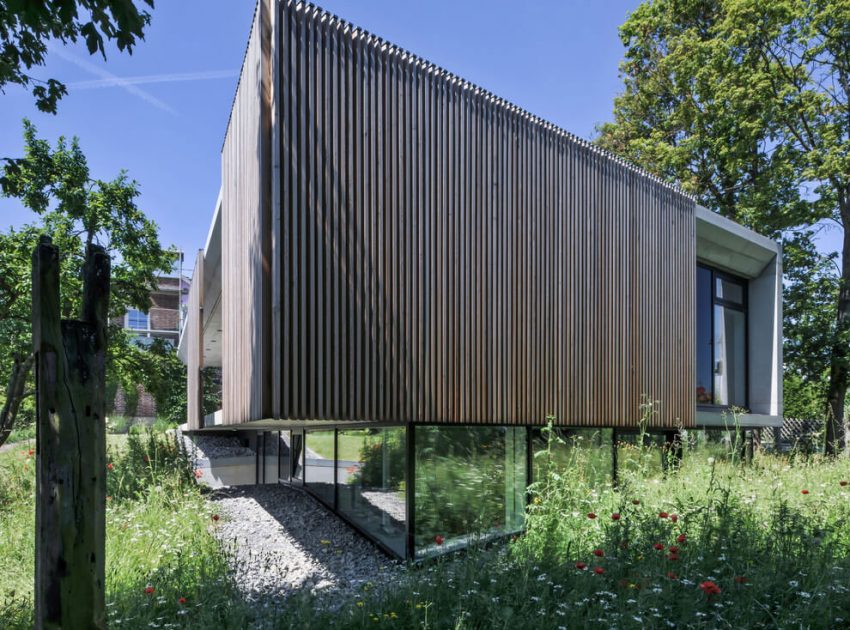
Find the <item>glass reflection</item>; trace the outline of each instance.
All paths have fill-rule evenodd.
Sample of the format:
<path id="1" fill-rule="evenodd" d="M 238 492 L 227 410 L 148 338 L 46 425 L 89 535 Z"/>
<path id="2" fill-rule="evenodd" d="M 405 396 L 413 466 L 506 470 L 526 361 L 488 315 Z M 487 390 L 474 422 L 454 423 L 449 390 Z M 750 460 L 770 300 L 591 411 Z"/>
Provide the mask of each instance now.
<path id="1" fill-rule="evenodd" d="M 305 471 L 304 480 L 306 485 L 325 502 L 332 506 L 334 502 L 334 431 L 330 430 L 306 431 L 305 452 Z"/>
<path id="2" fill-rule="evenodd" d="M 405 467 L 406 450 L 405 429 L 401 427 L 338 431 L 337 440 L 338 465 L 337 470 L 338 511 L 376 539 L 401 556 L 405 557 L 406 541 Z"/>
<path id="3" fill-rule="evenodd" d="M 746 355 L 745 338 L 746 330 L 745 313 L 716 304 L 714 314 L 715 323 L 714 330 L 714 398 L 717 405 L 734 405 L 743 407 L 746 403 L 745 380 L 745 359 Z"/>
<path id="4" fill-rule="evenodd" d="M 485 537 L 521 530 L 524 521 L 527 479 L 526 470 L 526 431 L 524 427 L 439 427 L 427 426 L 415 428 L 415 529 L 414 536 L 417 556 L 424 556 L 459 546 L 474 537 Z"/>

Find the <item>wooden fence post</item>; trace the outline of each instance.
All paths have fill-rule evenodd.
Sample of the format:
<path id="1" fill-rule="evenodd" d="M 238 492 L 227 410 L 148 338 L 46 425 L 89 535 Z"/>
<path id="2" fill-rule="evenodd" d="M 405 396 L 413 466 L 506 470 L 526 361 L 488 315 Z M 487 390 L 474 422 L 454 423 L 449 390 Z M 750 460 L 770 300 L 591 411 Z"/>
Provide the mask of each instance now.
<path id="1" fill-rule="evenodd" d="M 83 320 L 60 320 L 59 253 L 48 237 L 42 237 L 33 254 L 33 342 L 36 359 L 37 415 L 35 606 L 37 628 L 106 628 L 104 578 L 106 473 L 104 401 L 106 334 L 109 292 L 110 260 L 103 248 L 93 246 L 87 251 L 84 271 Z"/>

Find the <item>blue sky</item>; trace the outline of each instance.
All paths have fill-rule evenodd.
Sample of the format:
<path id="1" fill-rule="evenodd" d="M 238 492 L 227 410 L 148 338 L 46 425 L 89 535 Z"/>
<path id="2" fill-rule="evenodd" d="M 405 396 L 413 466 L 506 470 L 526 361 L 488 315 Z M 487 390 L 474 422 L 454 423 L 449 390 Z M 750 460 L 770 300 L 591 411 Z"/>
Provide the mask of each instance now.
<path id="1" fill-rule="evenodd" d="M 147 36 L 131 57 L 110 49 L 108 61 L 89 56 L 83 46 L 58 47 L 50 53 L 47 67 L 36 71 L 37 77 L 56 77 L 69 85 L 69 94 L 60 103 L 58 116 L 38 113 L 28 92 L 13 87 L 0 97 L 0 156 L 19 156 L 22 150 L 20 119 L 30 117 L 43 137 L 78 136 L 95 178 L 111 179 L 122 168 L 141 184 L 140 207 L 160 225 L 162 242 L 185 250 L 189 261 L 204 243 L 220 182 L 220 150 L 254 7 L 251 0 L 159 0 Z M 593 135 L 595 125 L 610 118 L 613 99 L 620 89 L 617 66 L 624 52 L 616 30 L 639 0 L 552 0 L 521 3 L 493 0 L 406 2 L 387 0 L 325 0 L 319 5 L 587 139 Z M 0 230 L 33 220 L 33 215 L 13 200 L 0 199 Z M 824 241 L 839 241 L 837 230 Z"/>

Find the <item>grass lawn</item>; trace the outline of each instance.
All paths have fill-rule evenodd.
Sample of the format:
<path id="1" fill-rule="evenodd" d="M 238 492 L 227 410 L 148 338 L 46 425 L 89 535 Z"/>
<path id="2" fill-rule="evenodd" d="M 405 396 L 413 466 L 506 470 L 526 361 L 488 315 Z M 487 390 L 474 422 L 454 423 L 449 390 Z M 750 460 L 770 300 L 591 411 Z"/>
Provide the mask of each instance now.
<path id="1" fill-rule="evenodd" d="M 332 459 L 334 454 L 333 431 L 307 433 L 306 443 L 308 448 L 325 458 Z M 360 436 L 342 433 L 340 433 L 339 440 L 339 450 L 338 455 L 339 459 L 347 461 L 359 461 L 363 440 Z"/>

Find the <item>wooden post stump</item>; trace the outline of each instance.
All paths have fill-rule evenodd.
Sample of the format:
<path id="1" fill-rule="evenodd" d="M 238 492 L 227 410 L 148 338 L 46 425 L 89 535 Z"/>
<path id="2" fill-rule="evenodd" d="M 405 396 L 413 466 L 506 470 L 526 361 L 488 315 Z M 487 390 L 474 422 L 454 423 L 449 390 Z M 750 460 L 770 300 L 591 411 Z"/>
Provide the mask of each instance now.
<path id="1" fill-rule="evenodd" d="M 104 581 L 106 462 L 104 403 L 106 338 L 111 261 L 103 248 L 92 246 L 85 256 L 82 320 L 60 320 L 59 253 L 49 238 L 43 236 L 33 254 L 33 340 L 36 366 L 37 410 L 35 618 L 36 628 L 106 628 Z"/>

